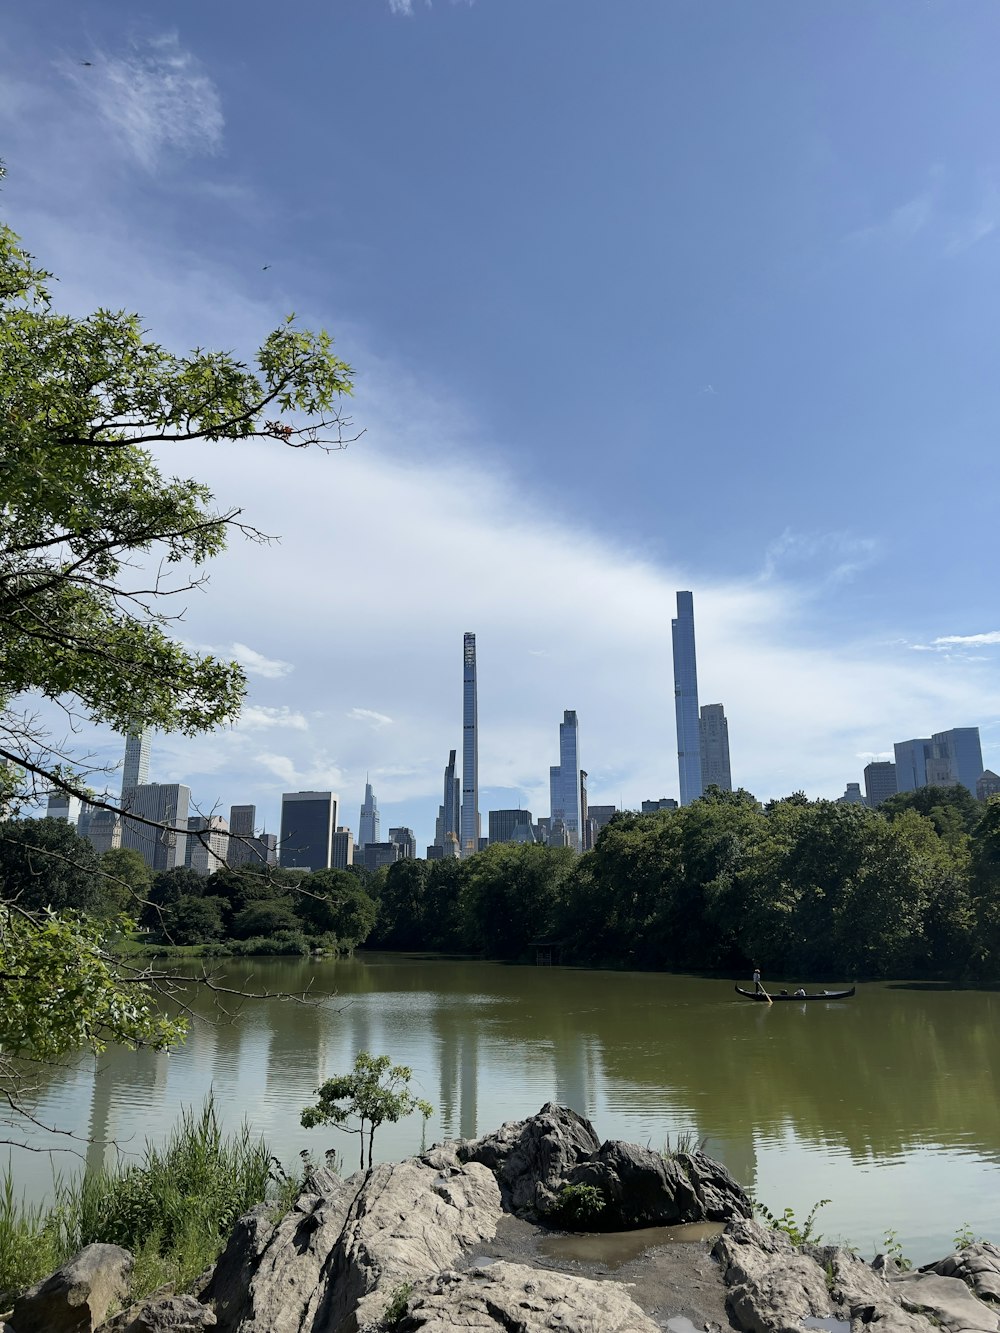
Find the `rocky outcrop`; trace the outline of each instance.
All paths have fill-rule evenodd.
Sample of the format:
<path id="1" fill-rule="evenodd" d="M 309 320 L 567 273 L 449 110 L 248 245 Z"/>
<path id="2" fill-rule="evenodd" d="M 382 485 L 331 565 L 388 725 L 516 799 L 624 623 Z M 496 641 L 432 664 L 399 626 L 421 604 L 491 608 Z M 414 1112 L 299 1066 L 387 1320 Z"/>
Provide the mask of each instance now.
<path id="1" fill-rule="evenodd" d="M 905 1272 L 883 1257 L 870 1265 L 843 1247 L 806 1245 L 795 1247 L 786 1235 L 750 1220 L 732 1223 L 714 1247 L 728 1290 L 727 1303 L 734 1323 L 746 1333 L 786 1333 L 808 1327 L 811 1320 L 835 1321 L 845 1333 L 877 1325 L 879 1333 L 932 1333 L 943 1328 L 949 1333 L 1000 1333 L 1000 1321 L 994 1307 L 978 1296 L 976 1287 L 989 1297 L 1000 1252 L 984 1253 L 979 1246 L 965 1258 L 964 1251 L 918 1272 Z"/>
<path id="2" fill-rule="evenodd" d="M 55 1272 L 28 1290 L 16 1301 L 9 1321 L 17 1333 L 91 1333 L 104 1318 L 111 1304 L 123 1300 L 133 1264 L 133 1255 L 118 1246 L 103 1244 L 92 1244 L 85 1247 Z"/>
<path id="3" fill-rule="evenodd" d="M 988 1241 L 980 1241 L 969 1245 L 938 1262 L 924 1267 L 920 1272 L 934 1272 L 942 1276 L 958 1278 L 967 1284 L 980 1299 L 1000 1302 L 1000 1248 Z"/>
<path id="4" fill-rule="evenodd" d="M 498 1263 L 464 1272 L 446 1271 L 417 1285 L 409 1295 L 396 1327 L 403 1333 L 451 1333 L 463 1329 L 486 1333 L 493 1328 L 503 1333 L 605 1333 L 659 1333 L 659 1325 L 635 1304 L 624 1285 L 598 1282 L 514 1264 Z"/>
<path id="5" fill-rule="evenodd" d="M 577 1164 L 592 1157 L 600 1148 L 600 1141 L 590 1122 L 570 1109 L 548 1102 L 537 1115 L 521 1121 L 504 1123 L 500 1129 L 479 1139 L 463 1141 L 454 1146 L 460 1161 L 480 1163 L 493 1172 L 498 1181 L 505 1209 L 517 1213 L 529 1210 L 543 1213 L 554 1203 L 556 1191 Z"/>
<path id="6" fill-rule="evenodd" d="M 123 1333 L 198 1333 L 217 1326 L 217 1320 L 213 1311 L 190 1294 L 166 1297 L 142 1304 L 131 1320 L 124 1326 Z"/>

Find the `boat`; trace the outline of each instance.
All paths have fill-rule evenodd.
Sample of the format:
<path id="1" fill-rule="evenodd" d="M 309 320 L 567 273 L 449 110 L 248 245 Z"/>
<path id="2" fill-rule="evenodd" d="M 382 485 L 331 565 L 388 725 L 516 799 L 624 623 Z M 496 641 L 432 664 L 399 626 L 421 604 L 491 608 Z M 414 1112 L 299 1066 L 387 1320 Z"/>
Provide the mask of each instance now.
<path id="1" fill-rule="evenodd" d="M 737 993 L 746 998 L 763 1002 L 769 999 L 773 1002 L 790 1001 L 825 1001 L 846 999 L 854 996 L 857 989 L 853 986 L 847 990 L 827 991 L 797 995 L 789 993 L 765 993 L 742 989 L 738 984 L 734 987 Z"/>

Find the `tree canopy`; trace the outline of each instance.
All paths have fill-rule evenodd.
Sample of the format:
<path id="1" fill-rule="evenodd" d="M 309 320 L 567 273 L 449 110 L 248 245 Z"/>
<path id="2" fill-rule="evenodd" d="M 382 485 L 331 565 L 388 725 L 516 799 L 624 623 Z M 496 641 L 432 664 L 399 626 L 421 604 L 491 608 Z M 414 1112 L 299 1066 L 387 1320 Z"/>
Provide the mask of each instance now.
<path id="1" fill-rule="evenodd" d="M 232 530 L 260 539 L 238 510 L 217 505 L 203 481 L 170 475 L 160 466 L 172 443 L 268 440 L 291 447 L 341 448 L 349 439 L 340 404 L 353 385 L 350 367 L 334 355 L 330 335 L 299 328 L 291 316 L 265 337 L 251 365 L 229 352 L 198 349 L 179 356 L 149 338 L 139 314 L 102 309 L 80 318 L 59 313 L 52 304 L 51 275 L 39 267 L 10 228 L 0 223 L 0 678 L 0 802 L 5 813 L 57 789 L 114 809 L 115 802 L 90 788 L 86 769 L 45 724 L 38 699 L 63 710 L 71 725 L 104 724 L 122 733 L 148 726 L 191 735 L 236 718 L 246 687 L 239 664 L 190 649 L 178 639 L 168 614 L 174 595 L 204 580 L 205 564 L 222 551 Z M 160 1024 L 152 1004 L 150 974 L 133 977 L 116 963 L 108 942 L 132 923 L 113 914 L 99 925 L 67 912 L 87 904 L 77 879 L 102 872 L 78 846 L 68 859 L 61 834 L 46 821 L 0 822 L 0 854 L 21 867 L 0 892 L 0 1056 L 49 1055 L 79 1042 L 176 1040 L 183 1024 Z M 137 882 L 125 859 L 105 871 L 126 894 Z M 7 1062 L 0 1090 L 16 1094 L 16 1078 Z"/>

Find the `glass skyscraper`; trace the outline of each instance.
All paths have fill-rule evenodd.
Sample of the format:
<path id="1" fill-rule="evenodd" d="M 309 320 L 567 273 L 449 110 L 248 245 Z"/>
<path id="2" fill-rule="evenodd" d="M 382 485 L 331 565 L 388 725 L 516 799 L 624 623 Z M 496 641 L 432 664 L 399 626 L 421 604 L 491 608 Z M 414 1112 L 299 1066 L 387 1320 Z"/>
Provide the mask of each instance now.
<path id="1" fill-rule="evenodd" d="M 702 796 L 704 790 L 702 772 L 693 603 L 693 594 L 689 591 L 677 591 L 677 617 L 672 620 L 672 635 L 675 705 L 680 795 L 680 802 L 683 807 Z"/>
<path id="2" fill-rule="evenodd" d="M 575 710 L 564 710 L 564 719 L 559 728 L 560 764 L 550 768 L 550 815 L 553 827 L 560 820 L 564 826 L 568 837 L 568 845 L 578 851 L 582 849 L 583 821 L 578 718 Z"/>
<path id="3" fill-rule="evenodd" d="M 126 744 L 122 780 L 122 794 L 130 788 L 148 783 L 150 759 L 150 730 L 146 728 L 139 732 L 129 733 L 126 738 Z"/>
<path id="4" fill-rule="evenodd" d="M 460 850 L 463 859 L 479 851 L 480 817 L 478 805 L 478 725 L 476 635 L 468 632 L 464 634 L 463 653 L 463 759 Z"/>
<path id="5" fill-rule="evenodd" d="M 332 863 L 332 841 L 337 818 L 338 798 L 331 792 L 305 791 L 283 794 L 281 810 L 280 857 L 281 866 L 315 871 L 330 868 Z"/>
<path id="6" fill-rule="evenodd" d="M 379 842 L 380 823 L 377 802 L 370 782 L 366 782 L 364 801 L 360 813 L 358 848 L 362 849 L 367 845 Z"/>

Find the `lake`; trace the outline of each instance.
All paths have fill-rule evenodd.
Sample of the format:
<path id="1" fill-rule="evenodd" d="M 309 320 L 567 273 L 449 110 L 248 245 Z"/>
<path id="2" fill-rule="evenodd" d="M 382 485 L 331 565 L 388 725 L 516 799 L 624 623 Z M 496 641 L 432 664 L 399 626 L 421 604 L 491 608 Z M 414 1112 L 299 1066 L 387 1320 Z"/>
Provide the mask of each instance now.
<path id="1" fill-rule="evenodd" d="M 766 1006 L 738 998 L 731 982 L 685 976 L 521 966 L 381 953 L 361 953 L 352 959 L 329 961 L 221 960 L 229 985 L 289 993 L 311 985 L 329 997 L 305 1006 L 284 1000 L 227 1001 L 228 1016 L 204 993 L 186 1045 L 172 1054 L 115 1051 L 42 1073 L 31 1106 L 37 1118 L 96 1141 L 75 1146 L 92 1163 L 141 1150 L 144 1140 L 164 1137 L 184 1106 L 200 1107 L 210 1089 L 227 1128 L 247 1120 L 285 1164 L 298 1166 L 298 1153 L 336 1148 L 349 1172 L 358 1166 L 359 1139 L 331 1128 L 303 1130 L 298 1116 L 323 1078 L 348 1070 L 361 1049 L 413 1067 L 413 1089 L 435 1106 L 425 1141 L 474 1136 L 538 1111 L 548 1099 L 568 1105 L 592 1120 L 599 1135 L 659 1147 L 691 1132 L 776 1214 L 791 1205 L 800 1222 L 817 1199 L 829 1198 L 817 1225 L 826 1239 L 852 1242 L 870 1259 L 891 1228 L 914 1263 L 942 1256 L 961 1227 L 1000 1240 L 1000 995 L 899 983 L 862 985 L 851 1001 Z M 53 1167 L 69 1174 L 80 1160 L 72 1155 L 11 1151 L 17 1187 L 36 1200 L 49 1192 Z M 422 1121 L 417 1117 L 377 1131 L 374 1156 L 382 1161 L 409 1155 L 421 1148 Z M 35 1146 L 65 1147 L 67 1141 L 32 1130 Z"/>

